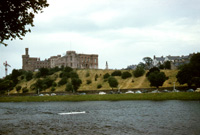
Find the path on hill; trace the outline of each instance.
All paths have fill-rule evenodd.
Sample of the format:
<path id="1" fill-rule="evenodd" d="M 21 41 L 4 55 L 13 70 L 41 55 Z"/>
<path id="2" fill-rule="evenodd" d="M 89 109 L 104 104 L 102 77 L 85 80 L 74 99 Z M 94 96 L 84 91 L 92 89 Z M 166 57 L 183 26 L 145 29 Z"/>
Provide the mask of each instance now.
<path id="1" fill-rule="evenodd" d="M 139 84 L 134 87 L 136 88 L 140 88 L 143 83 L 145 80 L 146 76 L 144 75 L 143 75 L 140 80 Z"/>

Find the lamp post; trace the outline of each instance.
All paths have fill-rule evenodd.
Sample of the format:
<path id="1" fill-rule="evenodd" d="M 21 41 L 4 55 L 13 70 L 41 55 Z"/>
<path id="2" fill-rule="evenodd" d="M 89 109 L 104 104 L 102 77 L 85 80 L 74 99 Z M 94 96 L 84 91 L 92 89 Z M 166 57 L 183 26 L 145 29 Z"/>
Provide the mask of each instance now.
<path id="1" fill-rule="evenodd" d="M 173 82 L 173 89 L 175 92 L 175 82 Z"/>

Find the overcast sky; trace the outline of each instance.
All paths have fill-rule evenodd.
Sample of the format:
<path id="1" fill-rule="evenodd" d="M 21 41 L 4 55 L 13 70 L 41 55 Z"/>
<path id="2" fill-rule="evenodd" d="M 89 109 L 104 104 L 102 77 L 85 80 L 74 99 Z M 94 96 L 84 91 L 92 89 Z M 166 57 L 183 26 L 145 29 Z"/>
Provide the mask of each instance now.
<path id="1" fill-rule="evenodd" d="M 25 48 L 29 48 L 29 55 L 32 57 L 38 57 L 42 60 L 58 54 L 64 55 L 69 50 L 73 50 L 78 53 L 93 54 L 99 54 L 99 68 L 104 69 L 105 67 L 106 61 L 108 61 L 109 68 L 116 69 L 126 68 L 128 65 L 137 64 L 142 61 L 142 58 L 148 56 L 153 58 L 154 55 L 159 56 L 176 55 L 174 56 L 187 55 L 194 52 L 199 52 L 200 48 L 200 0 L 48 0 L 50 6 L 44 9 L 44 12 L 35 16 L 34 22 L 35 26 L 31 28 L 32 32 L 27 34 L 22 40 L 7 41 L 8 45 L 7 48 L 0 44 L 0 78 L 5 76 L 3 62 L 7 61 L 12 67 L 8 69 L 8 73 L 11 73 L 12 69 L 22 69 L 22 55 L 25 54 Z"/>

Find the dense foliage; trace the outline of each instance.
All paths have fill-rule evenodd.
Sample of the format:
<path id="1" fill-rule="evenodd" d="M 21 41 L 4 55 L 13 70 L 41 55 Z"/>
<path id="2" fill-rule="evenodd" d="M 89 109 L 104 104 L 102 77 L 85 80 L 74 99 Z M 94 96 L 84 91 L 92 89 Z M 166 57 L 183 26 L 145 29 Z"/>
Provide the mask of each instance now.
<path id="1" fill-rule="evenodd" d="M 123 78 L 121 79 L 126 79 L 132 77 L 132 74 L 130 72 L 126 71 L 124 72 L 123 72 L 121 77 Z"/>
<path id="2" fill-rule="evenodd" d="M 32 31 L 28 28 L 26 28 L 27 24 L 30 28 L 30 26 L 34 27 L 33 22 L 34 14 L 39 13 L 37 12 L 42 12 L 42 9 L 49 6 L 47 3 L 47 0 L 1 0 L 0 5 L 0 44 L 8 45 L 2 41 L 11 39 L 12 40 L 16 38 L 17 37 L 21 40 L 23 35 L 24 37 L 26 33 Z"/>
<path id="3" fill-rule="evenodd" d="M 118 82 L 116 78 L 112 76 L 108 78 L 108 82 L 111 88 L 113 89 L 113 88 L 118 86 Z"/>
<path id="4" fill-rule="evenodd" d="M 119 70 L 115 70 L 114 73 L 113 71 L 111 75 L 114 76 L 121 76 L 122 74 L 123 73 Z"/>
<path id="5" fill-rule="evenodd" d="M 111 76 L 109 75 L 111 74 L 108 73 L 104 74 L 103 78 L 106 79 L 107 79 Z"/>
<path id="6" fill-rule="evenodd" d="M 150 85 L 153 86 L 155 86 L 156 88 L 160 88 L 158 87 L 163 85 L 163 84 L 167 79 L 167 78 L 164 72 L 153 71 L 155 72 L 151 72 L 148 77 L 149 82 L 150 80 Z"/>
<path id="7" fill-rule="evenodd" d="M 136 70 L 132 72 L 134 73 L 132 74 L 136 77 L 139 77 L 144 75 L 145 71 L 145 69 L 141 66 L 137 66 Z"/>
<path id="8" fill-rule="evenodd" d="M 177 81 L 181 84 L 183 84 L 187 83 L 188 87 L 192 87 L 190 86 L 195 85 L 196 87 L 200 87 L 200 53 L 196 53 L 198 54 L 194 54 L 191 59 L 189 64 L 187 64 L 181 67 L 181 68 L 176 77 L 177 77 Z"/>

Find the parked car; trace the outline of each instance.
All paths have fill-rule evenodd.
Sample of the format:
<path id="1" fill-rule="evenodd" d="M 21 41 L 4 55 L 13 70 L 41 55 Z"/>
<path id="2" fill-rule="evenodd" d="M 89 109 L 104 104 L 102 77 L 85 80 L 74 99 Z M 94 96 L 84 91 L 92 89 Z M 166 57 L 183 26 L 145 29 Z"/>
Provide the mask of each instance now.
<path id="1" fill-rule="evenodd" d="M 107 93 L 103 92 L 99 92 L 99 95 L 105 95 Z"/>
<path id="2" fill-rule="evenodd" d="M 198 88 L 194 91 L 196 92 L 200 92 L 200 88 Z"/>
<path id="3" fill-rule="evenodd" d="M 160 93 L 160 91 L 159 90 L 155 90 L 150 93 Z"/>
<path id="4" fill-rule="evenodd" d="M 129 89 L 128 91 L 124 93 L 128 94 L 133 94 L 134 92 L 130 90 Z"/>
<path id="5" fill-rule="evenodd" d="M 44 96 L 44 94 L 40 94 L 39 96 Z"/>
<path id="6" fill-rule="evenodd" d="M 51 93 L 51 96 L 55 96 L 56 94 L 55 93 Z"/>
<path id="7" fill-rule="evenodd" d="M 79 93 L 79 95 L 86 95 L 86 93 Z"/>
<path id="8" fill-rule="evenodd" d="M 142 90 L 142 93 L 148 93 L 148 90 Z"/>
<path id="9" fill-rule="evenodd" d="M 181 92 L 179 90 L 175 89 L 171 92 Z"/>
<path id="10" fill-rule="evenodd" d="M 192 89 L 188 89 L 187 92 L 194 92 L 194 90 Z"/>
<path id="11" fill-rule="evenodd" d="M 170 91 L 166 89 L 162 91 L 164 92 L 165 93 L 171 92 Z"/>
<path id="12" fill-rule="evenodd" d="M 138 90 L 134 93 L 143 93 L 139 90 Z"/>

